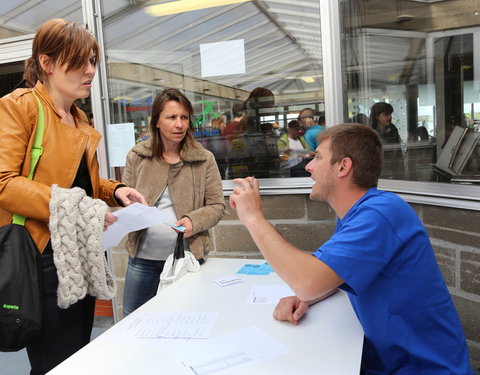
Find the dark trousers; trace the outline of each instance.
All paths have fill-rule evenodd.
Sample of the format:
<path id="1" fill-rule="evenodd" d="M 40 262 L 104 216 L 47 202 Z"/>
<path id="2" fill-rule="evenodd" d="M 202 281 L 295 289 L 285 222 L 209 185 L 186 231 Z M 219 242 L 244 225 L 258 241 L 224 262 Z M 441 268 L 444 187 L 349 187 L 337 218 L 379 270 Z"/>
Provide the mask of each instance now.
<path id="1" fill-rule="evenodd" d="M 53 261 L 53 252 L 49 243 L 42 256 L 44 291 L 44 299 L 42 327 L 42 333 L 36 341 L 27 347 L 27 351 L 31 367 L 30 375 L 37 375 L 44 374 L 73 354 L 84 346 L 89 343 L 93 325 L 95 302 L 95 298 L 88 295 L 82 300 L 72 305 L 66 309 L 59 308 L 57 304 L 57 291 L 58 281 L 56 268 Z"/>

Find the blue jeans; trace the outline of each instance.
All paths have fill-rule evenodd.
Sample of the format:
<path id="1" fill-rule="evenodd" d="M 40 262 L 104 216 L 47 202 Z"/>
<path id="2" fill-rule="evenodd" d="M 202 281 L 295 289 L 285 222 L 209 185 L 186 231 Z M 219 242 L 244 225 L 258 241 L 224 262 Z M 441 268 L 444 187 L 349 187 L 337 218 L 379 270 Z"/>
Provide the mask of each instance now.
<path id="1" fill-rule="evenodd" d="M 156 295 L 157 290 L 159 283 L 159 278 L 164 266 L 165 261 L 151 260 L 129 257 L 125 282 L 123 304 L 123 316 L 125 317 Z"/>

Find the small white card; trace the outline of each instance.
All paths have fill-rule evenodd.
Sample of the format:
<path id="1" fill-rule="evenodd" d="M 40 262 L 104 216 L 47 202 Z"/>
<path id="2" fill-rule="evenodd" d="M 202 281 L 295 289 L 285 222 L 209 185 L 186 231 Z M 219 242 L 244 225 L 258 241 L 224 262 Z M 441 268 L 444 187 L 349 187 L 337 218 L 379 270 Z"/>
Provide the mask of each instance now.
<path id="1" fill-rule="evenodd" d="M 276 305 L 281 298 L 296 295 L 293 291 L 288 285 L 284 284 L 278 284 L 276 285 L 257 285 L 253 286 L 251 291 L 247 299 L 247 304 L 267 304 Z"/>
<path id="2" fill-rule="evenodd" d="M 231 276 L 226 276 L 218 278 L 214 280 L 216 284 L 222 287 L 224 287 L 245 282 L 246 281 L 237 275 L 229 275 Z"/>

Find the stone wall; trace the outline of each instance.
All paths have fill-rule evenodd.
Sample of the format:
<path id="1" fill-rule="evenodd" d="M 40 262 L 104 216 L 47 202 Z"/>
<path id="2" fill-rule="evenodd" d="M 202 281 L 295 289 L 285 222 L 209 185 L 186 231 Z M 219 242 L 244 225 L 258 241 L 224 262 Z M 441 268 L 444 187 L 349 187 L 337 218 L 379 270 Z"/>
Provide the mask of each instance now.
<path id="1" fill-rule="evenodd" d="M 477 369 L 480 365 L 480 212 L 416 204 L 412 205 L 427 228 L 441 269 L 459 313 L 469 345 L 472 363 Z M 309 200 L 308 195 L 275 195 L 277 196 L 262 196 L 264 215 L 286 239 L 299 248 L 312 251 L 329 238 L 335 226 L 335 214 L 327 204 Z M 222 221 L 211 231 L 214 247 L 208 256 L 215 257 L 261 258 L 261 254 L 257 249 L 247 231 L 239 221 L 234 210 L 228 208 L 228 212 Z M 118 308 L 118 315 L 121 317 L 124 279 L 128 257 L 122 245 L 112 250 L 114 270 L 118 284 L 118 292 L 116 300 Z"/>

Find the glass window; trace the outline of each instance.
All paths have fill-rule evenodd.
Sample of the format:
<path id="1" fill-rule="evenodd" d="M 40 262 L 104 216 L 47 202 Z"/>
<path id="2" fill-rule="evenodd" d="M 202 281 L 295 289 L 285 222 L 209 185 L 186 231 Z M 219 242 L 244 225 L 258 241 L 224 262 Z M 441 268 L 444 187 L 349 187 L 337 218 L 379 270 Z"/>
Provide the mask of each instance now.
<path id="1" fill-rule="evenodd" d="M 292 136 L 298 137 L 320 118 L 319 113 L 324 109 L 319 7 L 319 0 L 267 1 L 222 1 L 224 5 L 206 8 L 202 2 L 170 2 L 146 6 L 127 1 L 103 2 L 103 23 L 107 60 L 111 123 L 134 122 L 137 143 L 148 137 L 151 106 L 157 93 L 165 88 L 178 88 L 187 95 L 194 107 L 194 126 L 196 139 L 214 153 L 223 179 L 254 175 L 258 178 L 308 176 L 303 168 L 311 156 L 306 148 L 293 151 L 288 145 Z M 289 121 L 297 119 L 303 108 L 311 108 L 315 114 L 311 120 L 303 123 L 295 134 L 287 131 Z M 279 150 L 280 139 L 287 141 L 287 146 Z M 184 8 L 178 8 L 183 4 L 191 4 Z"/>
<path id="2" fill-rule="evenodd" d="M 342 3 L 343 36 L 342 55 L 346 93 L 345 115 L 349 122 L 369 123 L 380 134 L 385 146 L 382 178 L 418 181 L 454 182 L 480 182 L 480 137 L 479 128 L 480 118 L 479 55 L 479 46 L 478 10 L 471 1 L 363 1 L 349 0 Z"/>

